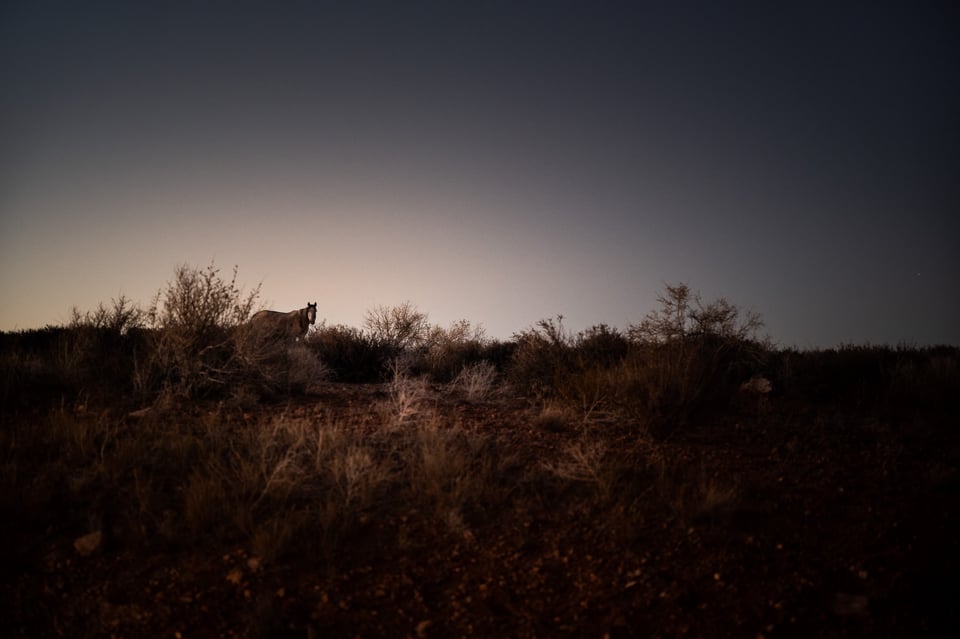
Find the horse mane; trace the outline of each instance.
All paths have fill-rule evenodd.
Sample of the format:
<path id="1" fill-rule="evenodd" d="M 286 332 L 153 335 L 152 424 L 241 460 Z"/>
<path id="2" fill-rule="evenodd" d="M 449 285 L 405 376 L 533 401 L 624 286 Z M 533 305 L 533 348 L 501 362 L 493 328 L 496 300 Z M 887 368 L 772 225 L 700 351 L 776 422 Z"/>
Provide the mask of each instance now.
<path id="1" fill-rule="evenodd" d="M 308 318 L 309 306 L 298 310 L 298 314 L 300 333 L 300 337 L 304 336 L 309 329 L 309 320 Z"/>

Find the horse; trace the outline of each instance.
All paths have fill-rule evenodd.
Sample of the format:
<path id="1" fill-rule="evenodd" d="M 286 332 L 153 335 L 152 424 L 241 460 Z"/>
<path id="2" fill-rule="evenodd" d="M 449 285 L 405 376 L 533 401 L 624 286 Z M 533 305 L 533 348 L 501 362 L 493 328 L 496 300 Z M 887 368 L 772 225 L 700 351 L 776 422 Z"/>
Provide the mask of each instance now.
<path id="1" fill-rule="evenodd" d="M 275 336 L 279 338 L 288 337 L 295 341 L 300 340 L 306 335 L 310 325 L 315 324 L 317 312 L 317 303 L 313 302 L 301 309 L 288 312 L 265 310 L 255 313 L 250 319 L 249 324 L 258 334 Z"/>

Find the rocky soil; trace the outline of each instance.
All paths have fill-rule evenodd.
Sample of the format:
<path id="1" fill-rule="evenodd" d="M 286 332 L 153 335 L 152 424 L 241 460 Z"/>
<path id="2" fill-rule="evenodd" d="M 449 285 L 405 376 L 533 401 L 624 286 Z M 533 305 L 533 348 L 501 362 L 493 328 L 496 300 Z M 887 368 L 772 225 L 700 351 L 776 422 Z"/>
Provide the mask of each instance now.
<path id="1" fill-rule="evenodd" d="M 960 617 L 952 594 L 959 537 L 960 431 L 954 418 L 902 415 L 884 420 L 855 409 L 802 407 L 777 402 L 693 421 L 666 438 L 652 439 L 628 419 L 601 412 L 558 410 L 522 398 L 500 397 L 469 401 L 434 392 L 429 407 L 390 427 L 397 439 L 423 419 L 435 420 L 434 430 L 455 431 L 462 442 L 480 442 L 462 472 L 484 480 L 454 502 L 443 496 L 418 500 L 409 480 L 395 479 L 363 507 L 321 527 L 296 527 L 291 540 L 264 544 L 262 535 L 218 532 L 216 517 L 205 531 L 178 521 L 190 513 L 175 506 L 149 512 L 165 491 L 185 491 L 182 469 L 166 482 L 153 477 L 154 502 L 142 497 L 143 475 L 129 468 L 119 489 L 126 505 L 114 521 L 90 519 L 90 505 L 109 498 L 58 484 L 42 495 L 28 493 L 22 479 L 42 485 L 45 466 L 10 455 L 6 463 L 0 616 L 6 637 L 875 637 L 958 636 Z M 191 406 L 180 420 L 192 423 L 215 410 L 224 429 L 263 428 L 278 412 L 307 424 L 335 423 L 375 439 L 388 415 L 384 386 L 329 385 L 294 402 L 233 409 Z M 96 413 L 128 433 L 149 417 L 127 415 L 134 408 Z M 31 415 L 5 416 L 6 448 L 16 450 L 17 425 Z M 303 497 L 289 508 L 315 514 Z M 107 453 L 90 446 L 90 459 Z M 445 490 L 460 490 L 454 477 Z"/>

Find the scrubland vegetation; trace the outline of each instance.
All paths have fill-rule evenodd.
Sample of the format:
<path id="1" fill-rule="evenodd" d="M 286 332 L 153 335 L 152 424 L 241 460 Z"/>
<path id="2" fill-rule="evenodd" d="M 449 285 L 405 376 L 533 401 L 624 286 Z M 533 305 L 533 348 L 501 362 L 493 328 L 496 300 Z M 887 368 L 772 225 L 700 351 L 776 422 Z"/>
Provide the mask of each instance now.
<path id="1" fill-rule="evenodd" d="M 725 300 L 705 301 L 684 285 L 666 286 L 658 309 L 625 329 L 602 325 L 572 334 L 559 317 L 540 320 L 501 343 L 467 320 L 442 328 L 411 304 L 371 309 L 362 327 L 319 325 L 300 343 L 259 335 L 247 325 L 260 291 L 245 292 L 213 268 L 182 267 L 145 309 L 122 297 L 87 313 L 75 311 L 69 325 L 0 335 L 0 462 L 4 615 L 14 636 L 41 636 L 524 636 L 931 636 L 958 620 L 947 593 L 956 572 L 950 546 L 958 541 L 960 350 L 852 345 L 818 352 L 779 349 L 761 337 L 762 321 Z"/>

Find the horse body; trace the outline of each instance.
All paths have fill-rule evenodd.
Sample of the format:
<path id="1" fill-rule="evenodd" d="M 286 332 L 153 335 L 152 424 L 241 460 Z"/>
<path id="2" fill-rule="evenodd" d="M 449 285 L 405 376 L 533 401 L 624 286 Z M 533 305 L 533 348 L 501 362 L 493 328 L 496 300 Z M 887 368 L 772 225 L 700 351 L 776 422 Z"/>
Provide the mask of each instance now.
<path id="1" fill-rule="evenodd" d="M 294 340 L 302 339 L 306 334 L 310 325 L 315 324 L 317 309 L 317 303 L 308 303 L 305 308 L 288 312 L 265 310 L 255 313 L 250 320 L 250 325 L 259 333 L 266 335 L 273 335 L 277 337 L 288 337 Z"/>

